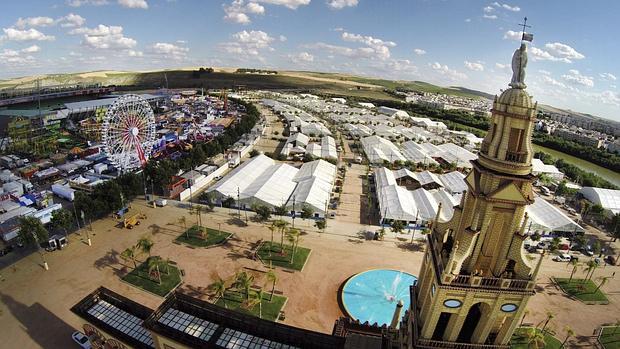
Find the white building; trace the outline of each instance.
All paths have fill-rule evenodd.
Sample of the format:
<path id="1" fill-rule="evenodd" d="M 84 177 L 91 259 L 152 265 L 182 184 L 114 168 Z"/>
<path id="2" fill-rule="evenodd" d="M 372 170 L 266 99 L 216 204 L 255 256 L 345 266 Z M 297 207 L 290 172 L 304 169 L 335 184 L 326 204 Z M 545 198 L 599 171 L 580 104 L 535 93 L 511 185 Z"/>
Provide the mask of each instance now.
<path id="1" fill-rule="evenodd" d="M 544 164 L 541 159 L 536 158 L 532 158 L 532 174 L 537 176 L 541 174 L 544 174 L 548 176 L 552 179 L 558 181 L 563 181 L 564 175 L 556 166 Z"/>
<path id="2" fill-rule="evenodd" d="M 385 161 L 392 163 L 395 161 L 406 161 L 406 159 L 392 142 L 378 136 L 370 136 L 362 139 L 361 142 L 365 153 L 370 163 L 377 164 L 383 163 Z"/>
<path id="3" fill-rule="evenodd" d="M 620 213 L 620 190 L 606 189 L 602 188 L 588 187 L 584 187 L 579 191 L 585 198 L 594 204 L 598 204 L 602 206 L 609 215 L 614 215 Z"/>
<path id="4" fill-rule="evenodd" d="M 394 118 L 403 119 L 408 119 L 410 118 L 409 114 L 405 111 L 389 107 L 384 106 L 380 106 L 377 110 L 377 112 L 387 115 Z"/>
<path id="5" fill-rule="evenodd" d="M 557 233 L 563 233 L 584 232 L 585 230 L 571 219 L 559 209 L 541 197 L 536 196 L 533 204 L 526 206 L 526 211 L 530 220 L 531 225 L 527 225 L 530 232 L 538 231 L 546 233 L 556 232 Z"/>

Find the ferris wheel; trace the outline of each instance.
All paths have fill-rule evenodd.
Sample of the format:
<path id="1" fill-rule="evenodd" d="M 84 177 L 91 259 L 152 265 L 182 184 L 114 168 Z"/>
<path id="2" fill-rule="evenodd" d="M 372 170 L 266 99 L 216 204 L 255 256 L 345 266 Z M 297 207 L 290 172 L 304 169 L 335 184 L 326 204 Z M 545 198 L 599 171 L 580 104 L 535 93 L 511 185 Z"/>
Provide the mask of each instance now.
<path id="1" fill-rule="evenodd" d="M 153 145 L 155 141 L 155 120 L 153 111 L 148 102 L 139 96 L 132 94 L 119 96 L 106 113 L 102 126 L 102 141 L 104 145 L 104 150 L 107 155 L 109 160 L 122 172 L 143 166 L 146 162 L 150 154 Z"/>

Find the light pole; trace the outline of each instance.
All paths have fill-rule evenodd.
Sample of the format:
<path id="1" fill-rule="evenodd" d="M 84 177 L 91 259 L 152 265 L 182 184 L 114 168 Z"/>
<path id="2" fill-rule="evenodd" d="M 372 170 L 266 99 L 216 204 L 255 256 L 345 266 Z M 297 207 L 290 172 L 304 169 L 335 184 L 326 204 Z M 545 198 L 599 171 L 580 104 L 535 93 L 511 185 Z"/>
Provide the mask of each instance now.
<path id="1" fill-rule="evenodd" d="M 92 246 L 91 239 L 90 240 L 89 230 L 85 229 L 85 230 L 87 237 L 87 242 L 88 246 Z M 85 221 L 85 215 L 83 209 L 81 212 L 81 217 L 83 221 L 85 227 L 86 224 Z M 92 231 L 92 223 L 90 226 L 90 231 Z"/>

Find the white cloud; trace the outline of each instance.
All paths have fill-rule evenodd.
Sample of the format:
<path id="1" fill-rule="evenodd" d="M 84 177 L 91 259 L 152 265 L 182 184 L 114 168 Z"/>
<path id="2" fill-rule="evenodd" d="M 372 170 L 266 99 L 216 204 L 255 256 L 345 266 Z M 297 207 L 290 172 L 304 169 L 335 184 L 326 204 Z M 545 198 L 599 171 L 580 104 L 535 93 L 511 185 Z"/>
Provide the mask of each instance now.
<path id="1" fill-rule="evenodd" d="M 465 19 L 466 24 L 467 23 L 470 23 L 471 22 L 471 18 L 469 18 Z"/>
<path id="2" fill-rule="evenodd" d="M 136 46 L 137 41 L 131 38 L 125 37 L 123 31 L 123 27 L 119 26 L 107 26 L 101 24 L 94 28 L 78 28 L 68 32 L 71 34 L 84 34 L 82 43 L 86 46 L 97 49 L 130 49 Z"/>
<path id="3" fill-rule="evenodd" d="M 616 81 L 617 79 L 617 78 L 614 74 L 610 73 L 602 73 L 598 75 L 600 76 L 600 78 L 605 81 Z"/>
<path id="4" fill-rule="evenodd" d="M 253 0 L 256 2 L 282 6 L 286 7 L 290 9 L 296 9 L 300 6 L 304 6 L 309 4 L 312 0 Z"/>
<path id="5" fill-rule="evenodd" d="M 534 60 L 539 60 L 560 61 L 566 63 L 571 63 L 575 60 L 580 60 L 586 57 L 577 51 L 573 48 L 568 45 L 561 43 L 556 42 L 554 43 L 549 43 L 545 44 L 545 50 L 534 47 L 531 48 L 531 52 Z"/>
<path id="6" fill-rule="evenodd" d="M 582 74 L 577 70 L 573 69 L 572 69 L 570 70 L 569 70 L 568 74 L 562 75 L 562 78 L 566 81 L 570 83 L 577 84 L 588 87 L 592 87 L 594 86 L 594 82 L 592 77 L 586 76 Z"/>
<path id="7" fill-rule="evenodd" d="M 521 41 L 522 37 L 522 32 L 512 31 L 513 30 L 509 30 L 504 34 L 503 39 L 508 39 L 512 40 Z"/>
<path id="8" fill-rule="evenodd" d="M 285 42 L 287 41 L 287 37 L 283 35 L 280 35 L 279 37 L 279 41 L 281 42 Z"/>
<path id="9" fill-rule="evenodd" d="M 76 27 L 80 27 L 85 24 L 86 20 L 87 19 L 85 19 L 79 15 L 73 13 L 69 13 L 69 14 L 65 16 L 58 19 L 57 21 L 60 23 L 61 27 L 70 28 Z"/>
<path id="10" fill-rule="evenodd" d="M 128 50 L 127 53 L 128 56 L 133 57 L 141 57 L 143 56 L 143 52 L 139 51 L 132 50 Z"/>
<path id="11" fill-rule="evenodd" d="M 487 6 L 483 8 L 483 12 L 486 13 L 491 13 L 495 10 L 494 8 L 490 6 Z"/>
<path id="12" fill-rule="evenodd" d="M 607 90 L 598 94 L 597 99 L 601 102 L 605 104 L 617 106 L 620 106 L 620 95 L 614 91 Z"/>
<path id="13" fill-rule="evenodd" d="M 509 64 L 495 63 L 496 68 L 501 69 L 506 69 L 510 68 L 510 65 Z"/>
<path id="14" fill-rule="evenodd" d="M 483 18 L 488 19 L 494 20 L 498 18 L 497 15 L 491 15 L 485 14 L 484 13 Z"/>
<path id="15" fill-rule="evenodd" d="M 122 7 L 131 8 L 148 9 L 148 3 L 144 0 L 118 0 L 118 4 L 122 6 Z"/>
<path id="16" fill-rule="evenodd" d="M 234 0 L 228 5 L 223 4 L 225 15 L 224 20 L 231 22 L 242 24 L 248 24 L 252 22 L 248 14 L 261 15 L 265 13 L 265 8 L 261 5 L 255 2 L 250 2 L 248 3 L 244 0 Z"/>
<path id="17" fill-rule="evenodd" d="M 563 83 L 556 80 L 547 75 L 543 75 L 542 78 L 543 82 L 544 82 L 549 85 L 555 86 L 563 88 L 564 88 L 568 87 Z"/>
<path id="18" fill-rule="evenodd" d="M 347 7 L 354 7 L 358 5 L 358 0 L 329 0 L 327 3 L 330 8 L 335 9 L 341 9 Z"/>
<path id="19" fill-rule="evenodd" d="M 292 62 L 297 64 L 310 63 L 314 61 L 314 56 L 311 54 L 307 52 L 301 52 L 301 53 L 293 55 L 288 55 L 289 58 Z"/>
<path id="20" fill-rule="evenodd" d="M 26 27 L 45 27 L 54 25 L 55 23 L 54 19 L 53 19 L 49 17 L 34 17 L 22 18 L 20 17 L 17 21 L 15 25 L 18 28 L 22 29 Z"/>
<path id="21" fill-rule="evenodd" d="M 424 49 L 416 48 L 415 47 L 414 52 L 417 55 L 425 55 L 427 53 Z"/>
<path id="22" fill-rule="evenodd" d="M 465 74 L 449 68 L 447 65 L 443 65 L 438 62 L 433 62 L 430 66 L 433 70 L 442 75 L 445 76 L 451 80 L 456 81 L 460 80 L 467 79 L 467 75 Z"/>
<path id="23" fill-rule="evenodd" d="M 464 61 L 464 64 L 466 68 L 472 71 L 484 71 L 484 65 L 480 62 L 474 62 Z"/>
<path id="24" fill-rule="evenodd" d="M 35 53 L 40 51 L 41 49 L 40 47 L 36 45 L 32 45 L 32 46 L 22 49 L 21 52 L 28 53 Z"/>
<path id="25" fill-rule="evenodd" d="M 79 7 L 87 5 L 96 6 L 100 6 L 109 4 L 110 3 L 106 0 L 67 0 L 66 2 L 68 6 L 75 7 Z"/>
<path id="26" fill-rule="evenodd" d="M 164 56 L 170 58 L 178 60 L 185 58 L 189 50 L 188 48 L 176 45 L 169 43 L 157 43 L 153 45 L 152 44 L 151 48 L 152 53 Z"/>
<path id="27" fill-rule="evenodd" d="M 498 8 L 502 8 L 506 10 L 514 12 L 518 12 L 521 10 L 520 7 L 516 6 L 511 6 L 507 4 L 501 4 L 497 2 L 495 2 L 491 5 L 498 7 Z"/>
<path id="28" fill-rule="evenodd" d="M 551 75 L 551 71 L 550 73 L 549 71 L 540 69 L 539 71 L 538 69 L 538 73 L 545 75 Z"/>
<path id="29" fill-rule="evenodd" d="M 356 42 L 361 43 L 367 46 L 367 47 L 359 49 L 370 52 L 374 52 L 374 56 L 379 59 L 384 60 L 390 58 L 390 47 L 395 47 L 396 43 L 389 41 L 385 41 L 381 39 L 375 38 L 371 36 L 366 36 L 345 32 L 341 33 L 341 37 L 344 41 L 351 42 Z"/>
<path id="30" fill-rule="evenodd" d="M 244 56 L 253 56 L 262 59 L 260 55 L 262 50 L 274 51 L 269 45 L 276 40 L 265 32 L 261 31 L 248 31 L 244 30 L 231 35 L 234 41 L 220 44 L 220 48 L 229 53 Z"/>
<path id="31" fill-rule="evenodd" d="M 2 28 L 5 34 L 4 36 L 7 40 L 12 41 L 51 41 L 55 40 L 55 37 L 46 35 L 39 31 L 33 28 L 26 30 L 21 30 L 13 28 Z"/>

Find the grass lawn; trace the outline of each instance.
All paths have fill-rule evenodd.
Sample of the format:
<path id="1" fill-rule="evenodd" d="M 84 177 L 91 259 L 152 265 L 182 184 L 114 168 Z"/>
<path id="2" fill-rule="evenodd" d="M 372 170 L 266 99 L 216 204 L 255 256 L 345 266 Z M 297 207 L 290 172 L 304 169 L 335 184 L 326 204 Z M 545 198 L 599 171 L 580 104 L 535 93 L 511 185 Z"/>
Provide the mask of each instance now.
<path id="1" fill-rule="evenodd" d="M 592 280 L 587 280 L 584 284 L 582 279 L 577 279 L 573 278 L 570 283 L 568 278 L 555 278 L 555 280 L 564 292 L 580 300 L 585 302 L 592 301 L 605 302 L 609 300 L 601 290 L 596 291 L 597 286 Z"/>
<path id="2" fill-rule="evenodd" d="M 529 349 L 527 336 L 527 332 L 528 328 L 517 328 L 514 333 L 511 340 L 510 344 L 512 349 Z M 561 346 L 561 341 L 560 341 L 546 332 L 544 335 L 545 346 L 543 347 L 546 349 L 559 349 Z"/>
<path id="3" fill-rule="evenodd" d="M 230 233 L 209 228 L 202 228 L 207 230 L 207 235 L 205 240 L 200 233 L 200 226 L 194 225 L 185 232 L 177 237 L 176 240 L 178 242 L 187 244 L 198 247 L 206 247 L 223 243 L 226 239 L 232 235 L 232 233 Z"/>
<path id="4" fill-rule="evenodd" d="M 161 284 L 158 284 L 158 280 L 154 277 L 149 276 L 148 267 L 148 259 L 121 279 L 137 287 L 148 291 L 163 297 L 164 296 L 181 283 L 181 278 L 179 269 L 174 265 L 170 265 L 168 269 L 169 274 L 166 274 L 166 270 L 164 266 L 160 267 L 161 275 Z"/>
<path id="5" fill-rule="evenodd" d="M 620 349 L 620 327 L 616 326 L 617 327 L 604 327 L 601 335 L 599 341 L 605 349 Z"/>
<path id="6" fill-rule="evenodd" d="M 259 317 L 259 306 L 257 305 L 252 309 L 248 309 L 243 306 L 243 302 L 245 301 L 245 294 L 234 291 L 227 291 L 224 297 L 220 298 L 215 304 L 219 306 L 245 313 Z M 262 302 L 262 318 L 267 320 L 274 321 L 278 318 L 280 311 L 288 298 L 282 296 L 274 295 L 271 303 L 269 300 L 270 294 L 269 292 L 265 292 Z M 250 298 L 255 297 L 256 295 L 256 291 L 250 289 Z"/>
<path id="7" fill-rule="evenodd" d="M 258 254 L 264 263 L 268 264 L 271 262 L 273 265 L 300 271 L 305 264 L 310 253 L 311 249 L 298 246 L 295 253 L 293 263 L 290 263 L 290 260 L 292 252 L 292 247 L 285 244 L 283 249 L 279 243 L 274 243 L 270 251 L 271 243 L 268 241 L 263 243 L 258 251 Z"/>

